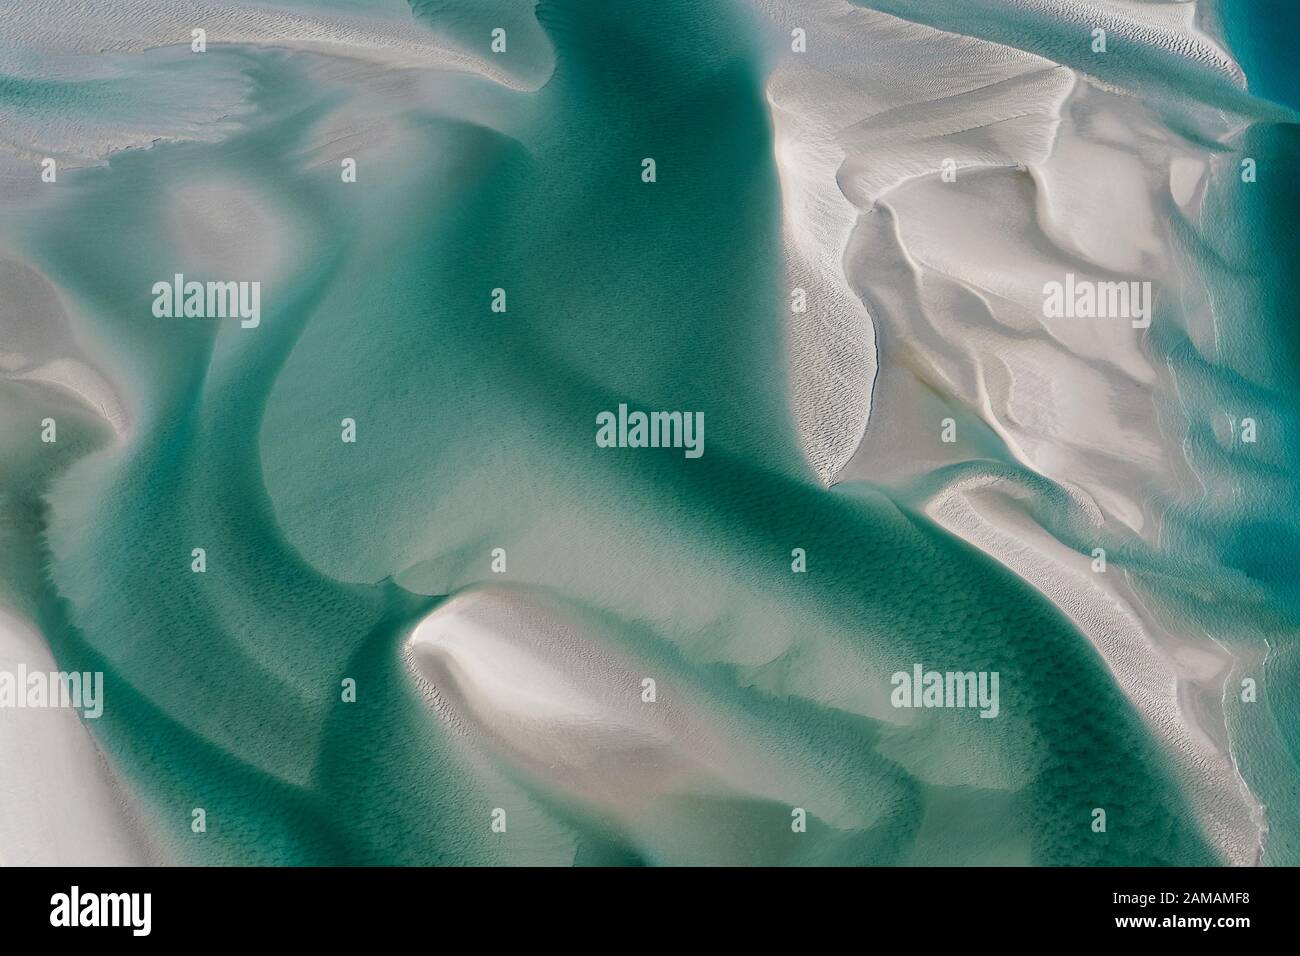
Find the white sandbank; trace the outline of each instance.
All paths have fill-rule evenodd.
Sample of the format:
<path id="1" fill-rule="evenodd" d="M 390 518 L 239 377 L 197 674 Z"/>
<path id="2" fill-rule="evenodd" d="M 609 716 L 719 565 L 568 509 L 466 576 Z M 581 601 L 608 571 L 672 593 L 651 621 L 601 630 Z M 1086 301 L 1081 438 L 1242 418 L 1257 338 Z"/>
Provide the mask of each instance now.
<path id="1" fill-rule="evenodd" d="M 121 866 L 148 863 L 147 854 L 130 822 L 131 816 L 124 794 L 77 711 L 63 708 L 5 708 L 0 710 L 0 821 L 0 866 Z M 0 671 L 15 673 L 22 664 L 29 673 L 59 671 L 41 636 L 27 621 L 0 607 Z"/>
<path id="2" fill-rule="evenodd" d="M 132 0 L 128 14 L 117 0 L 79 0 L 72 11 L 62 0 L 0 0 L 7 44 L 0 51 L 0 72 L 37 82 L 86 84 L 77 100 L 57 112 L 36 114 L 0 105 L 0 185 L 6 186 L 3 204 L 31 200 L 43 192 L 35 167 L 45 157 L 57 159 L 61 169 L 99 164 L 116 151 L 149 147 L 157 142 L 218 141 L 238 127 L 254 85 L 243 59 L 214 55 L 223 47 L 257 47 L 314 53 L 389 70 L 448 71 L 481 77 L 510 90 L 535 91 L 546 82 L 554 67 L 553 51 L 527 0 L 501 7 L 503 20 L 511 25 L 507 53 L 492 54 L 490 30 L 459 45 L 415 18 L 406 2 L 390 0 L 389 6 L 351 14 L 342 8 L 314 9 L 305 4 L 267 2 L 227 3 L 216 0 Z M 207 51 L 198 54 L 190 48 L 194 29 L 204 29 Z"/>
<path id="3" fill-rule="evenodd" d="M 856 828 L 868 825 L 853 799 L 804 755 L 763 745 L 764 732 L 733 711 L 719 711 L 706 694 L 663 666 L 634 659 L 588 624 L 581 623 L 539 591 L 493 587 L 461 592 L 420 622 L 406 643 L 404 656 L 421 692 L 438 717 L 471 754 L 491 754 L 504 767 L 521 774 L 546 793 L 614 821 L 640 845 L 675 861 L 693 860 L 715 864 L 740 859 L 754 848 L 736 844 L 727 837 L 736 806 L 772 803 L 775 832 L 788 831 L 789 806 L 805 807 L 810 815 L 837 827 Z M 645 677 L 656 678 L 655 701 L 643 700 Z M 673 810 L 688 801 L 695 809 L 685 817 Z"/>
<path id="4" fill-rule="evenodd" d="M 1159 320 L 1183 322 L 1194 342 L 1210 337 L 1215 319 L 1199 275 L 1172 233 L 1170 209 L 1195 228 L 1208 178 L 1231 168 L 1232 159 L 1168 129 L 1150 104 L 1039 56 L 832 0 L 757 0 L 786 34 L 797 25 L 807 31 L 809 53 L 784 52 L 768 85 L 784 199 L 792 287 L 813 274 L 819 295 L 809 301 L 819 320 L 797 330 L 791 356 L 796 417 L 812 471 L 824 481 L 864 480 L 902 486 L 941 467 L 986 457 L 999 444 L 1018 464 L 1059 484 L 1073 504 L 1071 517 L 1113 540 L 1133 536 L 1158 549 L 1164 509 L 1200 487 L 1176 438 L 1185 432 L 1172 373 L 1144 347 L 1144 331 L 1123 320 L 1049 320 L 1043 314 L 1043 285 L 1071 274 L 1097 281 L 1150 281 L 1166 309 Z M 1149 726 L 1175 756 L 1199 820 L 1227 861 L 1245 864 L 1259 859 L 1260 813 L 1229 754 L 1220 697 L 1234 658 L 1205 635 L 1171 631 L 1119 568 L 1094 576 L 1087 559 L 1059 542 L 1015 502 L 1029 492 L 969 467 L 923 505 L 933 519 L 1002 562 L 1056 603 L 1089 638 Z M 1015 0 L 1006 5 L 1088 26 L 1177 55 L 1240 87 L 1241 71 L 1189 4 Z M 1247 120 L 1207 108 L 1187 114 L 1204 141 L 1228 143 Z M 962 422 L 956 444 L 940 442 L 940 421 L 954 414 Z M 864 312 L 841 303 L 845 283 L 864 306 L 873 335 L 862 332 Z M 812 371 L 805 356 L 822 353 L 834 360 Z M 923 20 L 927 3 L 901 5 Z M 868 425 L 852 436 L 843 432 L 864 416 Z M 843 464 L 832 450 L 856 449 Z M 947 159 L 956 176 L 941 175 Z"/>
<path id="5" fill-rule="evenodd" d="M 29 382 L 76 397 L 92 412 L 104 418 L 118 438 L 123 438 L 132 426 L 129 407 L 118 389 L 92 359 L 65 307 L 64 301 L 53 284 L 28 265 L 4 257 L 4 245 L 0 243 L 0 286 L 5 293 L 0 302 L 0 378 Z"/>
<path id="6" fill-rule="evenodd" d="M 416 19 L 405 0 L 389 0 L 385 8 L 371 5 L 353 15 L 344 8 L 267 0 L 233 3 L 220 0 L 132 0 L 128 9 L 118 0 L 76 0 L 71 11 L 64 0 L 0 0 L 0 9 L 11 44 L 17 48 L 64 54 L 136 53 L 155 47 L 191 44 L 193 29 L 204 29 L 209 47 L 222 44 L 255 44 L 374 58 L 391 66 L 449 69 L 480 74 L 516 89 L 536 89 L 550 74 L 549 45 L 531 13 L 531 0 L 517 0 L 506 19 L 512 24 L 511 46 L 515 55 L 492 55 L 490 30 L 484 28 L 481 46 L 460 49 Z"/>
<path id="7" fill-rule="evenodd" d="M 975 476 L 952 483 L 932 499 L 924 510 L 940 524 L 994 557 L 1053 601 L 1094 643 L 1118 685 L 1152 727 L 1180 757 L 1201 825 L 1227 861 L 1236 865 L 1258 863 L 1262 851 L 1260 827 L 1262 809 L 1241 778 L 1229 750 L 1221 699 L 1235 660 L 1223 647 L 1206 639 L 1171 630 L 1147 610 L 1121 569 L 1113 566 L 1104 575 L 1092 572 L 1092 558 L 1065 547 L 1023 510 L 1021 504 L 1032 492 L 994 476 Z"/>

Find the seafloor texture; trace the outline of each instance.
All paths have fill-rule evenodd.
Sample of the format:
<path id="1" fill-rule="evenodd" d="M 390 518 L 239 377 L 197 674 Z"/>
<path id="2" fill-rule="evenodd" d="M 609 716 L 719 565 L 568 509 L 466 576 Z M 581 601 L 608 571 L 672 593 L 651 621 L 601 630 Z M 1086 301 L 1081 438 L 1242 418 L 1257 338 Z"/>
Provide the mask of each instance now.
<path id="1" fill-rule="evenodd" d="M 1288 3 L 1130 0 L 308 0 L 0 0 L 0 862 L 355 864 L 1292 864 L 1300 861 L 1297 459 L 1297 85 L 1285 42 L 1299 25 Z M 22 674 L 102 674 L 101 712 L 36 699 Z M 1052 284 L 1103 290 L 1065 315 L 1048 307 Z M 658 412 L 662 440 L 641 448 L 635 413 Z M 215 318 L 226 291 L 245 311 Z"/>

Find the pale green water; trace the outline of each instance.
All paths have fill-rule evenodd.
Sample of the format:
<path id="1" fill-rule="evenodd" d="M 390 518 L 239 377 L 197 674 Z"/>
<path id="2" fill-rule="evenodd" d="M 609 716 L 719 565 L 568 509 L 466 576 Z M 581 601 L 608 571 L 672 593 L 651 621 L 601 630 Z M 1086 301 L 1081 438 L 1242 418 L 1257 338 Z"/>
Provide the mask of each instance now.
<path id="1" fill-rule="evenodd" d="M 790 809 L 758 801 L 682 800 L 681 829 L 726 818 L 745 862 L 1141 864 L 1213 862 L 1164 757 L 1084 638 L 1038 595 L 991 561 L 869 488 L 823 490 L 801 461 L 785 399 L 779 197 L 762 86 L 767 64 L 759 28 L 722 5 L 542 2 L 536 15 L 557 67 L 540 92 L 510 93 L 464 77 L 441 80 L 442 100 L 401 110 L 397 144 L 362 157 L 358 184 L 341 185 L 333 152 L 317 151 L 315 136 L 352 96 L 346 84 L 322 84 L 310 57 L 222 48 L 208 54 L 252 84 L 243 130 L 220 144 L 161 145 L 73 175 L 60 213 L 19 230 L 26 247 L 91 320 L 141 394 L 137 439 L 122 456 L 81 457 L 98 436 L 69 429 L 60 476 L 34 468 L 16 492 L 34 517 L 25 535 L 27 589 L 63 666 L 107 671 L 110 709 L 94 729 L 174 853 L 193 862 L 339 863 L 566 862 L 576 842 L 576 863 L 677 861 L 554 795 L 513 779 L 531 808 L 502 840 L 483 825 L 501 784 L 461 754 L 415 693 L 397 652 L 409 626 L 448 593 L 487 579 L 490 548 L 510 551 L 510 584 L 541 586 L 734 720 L 720 734 L 757 726 L 765 747 L 822 763 L 878 822 L 855 832 L 813 823 L 802 841 L 783 836 Z M 197 177 L 219 177 L 275 198 L 266 208 L 293 239 L 289 264 L 267 273 L 258 330 L 151 318 L 149 287 L 186 266 L 164 217 L 177 193 Z M 887 691 L 889 674 L 921 660 L 928 668 L 1001 672 L 1001 717 L 945 714 L 900 731 L 795 690 L 831 638 L 846 642 L 863 671 Z M 709 428 L 704 458 L 596 449 L 593 416 L 619 404 L 704 411 Z M 767 667 L 740 663 L 725 651 L 758 627 L 789 631 L 795 650 Z M 710 612 L 703 628 L 674 612 L 676 597 L 706 591 Z M 917 764 L 965 767 L 951 786 L 923 782 Z M 797 544 L 812 557 L 806 579 L 790 575 L 788 553 Z M 362 688 L 356 705 L 337 702 L 344 675 Z M 337 440 L 342 417 L 359 422 L 356 446 Z M 209 833 L 189 832 L 193 806 L 208 809 Z M 492 130 L 466 120 L 482 104 L 501 124 Z M 490 290 L 508 289 L 508 314 L 489 312 Z M 190 548 L 207 548 L 208 572 L 190 573 Z M 1109 832 L 1092 833 L 1089 812 L 1107 807 Z M 658 182 L 640 182 L 644 156 L 656 158 Z M 446 5 L 416 5 L 435 27 Z"/>

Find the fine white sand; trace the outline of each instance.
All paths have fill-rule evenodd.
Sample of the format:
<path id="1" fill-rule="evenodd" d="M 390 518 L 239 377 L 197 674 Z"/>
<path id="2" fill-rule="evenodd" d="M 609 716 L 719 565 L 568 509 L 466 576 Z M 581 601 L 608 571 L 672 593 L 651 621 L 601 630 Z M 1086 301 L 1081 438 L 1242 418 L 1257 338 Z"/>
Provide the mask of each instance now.
<path id="1" fill-rule="evenodd" d="M 1234 658 L 1219 644 L 1172 629 L 1147 609 L 1121 569 L 1112 565 L 1104 574 L 1092 571 L 1092 557 L 1069 549 L 1040 526 L 1024 508 L 1031 493 L 1012 482 L 978 474 L 947 486 L 927 504 L 926 512 L 939 523 L 995 557 L 1053 601 L 1095 643 L 1114 679 L 1143 715 L 1181 757 L 1187 769 L 1192 799 L 1204 828 L 1229 861 L 1238 865 L 1258 862 L 1260 852 L 1259 807 L 1241 779 L 1228 748 L 1221 701 L 1225 683 L 1234 665 Z"/>
<path id="2" fill-rule="evenodd" d="M 269 0 L 233 3 L 216 0 L 133 0 L 128 8 L 117 0 L 77 0 L 71 7 L 63 0 L 0 0 L 0 14 L 6 23 L 6 34 L 15 48 L 70 54 L 137 53 L 150 48 L 182 44 L 188 51 L 194 28 L 204 29 L 209 49 L 218 44 L 257 44 L 368 56 L 392 66 L 431 67 L 477 73 L 518 89 L 536 89 L 551 74 L 550 49 L 544 33 L 531 15 L 532 0 L 498 5 L 511 28 L 507 55 L 490 53 L 490 28 L 482 30 L 482 42 L 459 48 L 415 19 L 406 0 L 393 0 L 353 13 L 346 8 Z M 89 58 L 75 65 L 89 66 Z"/>
<path id="3" fill-rule="evenodd" d="M 128 9 L 116 0 L 80 0 L 70 9 L 62 0 L 0 0 L 7 42 L 0 50 L 0 71 L 31 82 L 81 84 L 61 110 L 36 112 L 0 105 L 0 208 L 41 197 L 50 190 L 38 178 L 40 160 L 55 158 L 61 172 L 102 162 L 114 152 L 174 141 L 218 141 L 238 128 L 239 118 L 249 110 L 254 83 L 245 58 L 212 54 L 224 47 L 256 46 L 311 52 L 389 70 L 447 71 L 485 78 L 511 90 L 536 91 L 550 77 L 555 60 L 549 41 L 534 17 L 530 0 L 510 0 L 495 7 L 501 22 L 509 25 L 507 51 L 493 54 L 489 23 L 455 40 L 417 20 L 403 0 L 353 13 L 345 7 L 316 9 L 307 4 L 267 2 L 227 3 L 216 0 L 133 0 Z M 206 53 L 196 53 L 190 48 L 194 29 L 206 30 Z"/>
<path id="4" fill-rule="evenodd" d="M 0 755 L 5 771 L 0 777 L 0 865 L 142 865 L 148 855 L 131 824 L 127 800 L 76 709 L 5 708 L 0 711 Z M 60 670 L 39 634 L 27 621 L 0 607 L 0 671 L 15 673 L 20 665 L 32 672 L 52 673 Z M 112 707 L 105 692 L 105 707 Z"/>
<path id="5" fill-rule="evenodd" d="M 17 261 L 5 259 L 0 245 L 0 287 L 5 293 L 0 299 L 0 378 L 32 382 L 76 397 L 93 412 L 103 417 L 119 437 L 124 436 L 131 424 L 128 408 L 117 388 L 97 366 L 78 337 L 60 295 L 51 283 L 32 268 Z"/>
<path id="6" fill-rule="evenodd" d="M 762 849 L 729 838 L 739 806 L 771 806 L 771 832 L 788 834 L 789 807 L 802 807 L 819 820 L 850 829 L 869 825 L 849 793 L 796 749 L 779 753 L 770 735 L 743 715 L 710 703 L 709 695 L 664 665 L 638 659 L 547 595 L 527 589 L 495 587 L 463 591 L 424 619 L 408 639 L 404 656 L 423 694 L 445 726 L 466 742 L 466 754 L 487 754 L 546 793 L 618 822 L 642 846 L 673 859 L 717 863 Z M 654 702 L 643 700 L 643 678 L 656 679 Z M 673 809 L 685 800 L 696 810 L 685 818 Z"/>
<path id="7" fill-rule="evenodd" d="M 806 29 L 809 53 L 784 52 L 768 85 L 787 220 L 790 285 L 812 280 L 822 292 L 818 321 L 794 324 L 792 400 L 812 471 L 825 481 L 866 480 L 903 487 L 946 466 L 999 455 L 1056 483 L 1072 503 L 1068 520 L 1096 528 L 1099 541 L 1138 539 L 1158 549 L 1163 510 L 1199 487 L 1176 438 L 1186 430 L 1172 377 L 1128 320 L 1049 320 L 1043 314 L 1043 284 L 1073 273 L 1082 280 L 1151 282 L 1166 321 L 1182 321 L 1194 342 L 1212 338 L 1215 317 L 1202 284 L 1172 232 L 1171 216 L 1195 228 L 1208 177 L 1231 173 L 1235 161 L 1202 142 L 1228 142 L 1248 120 L 1210 108 L 1182 112 L 1201 143 L 1168 128 L 1156 105 L 1037 55 L 924 25 L 943 11 L 924 0 L 877 3 L 906 20 L 836 0 L 758 0 L 783 31 Z M 1253 862 L 1258 855 L 1259 813 L 1228 752 L 1220 697 L 1234 659 L 1208 636 L 1169 628 L 1117 566 L 1094 576 L 1087 558 L 1051 537 L 1023 504 L 1028 491 L 967 464 L 933 491 L 924 506 L 932 518 L 998 559 L 1057 603 L 1093 642 L 1121 687 L 1179 762 L 1199 819 L 1228 861 Z M 1046 15 L 1084 31 L 1099 25 L 1118 37 L 1181 57 L 1231 89 L 1242 86 L 1241 71 L 1197 17 L 1195 4 L 1010 0 L 1004 13 Z M 951 416 L 959 425 L 955 444 L 940 442 L 941 421 Z M 840 301 L 845 284 L 867 311 Z M 955 182 L 941 176 L 947 159 L 956 171 Z"/>

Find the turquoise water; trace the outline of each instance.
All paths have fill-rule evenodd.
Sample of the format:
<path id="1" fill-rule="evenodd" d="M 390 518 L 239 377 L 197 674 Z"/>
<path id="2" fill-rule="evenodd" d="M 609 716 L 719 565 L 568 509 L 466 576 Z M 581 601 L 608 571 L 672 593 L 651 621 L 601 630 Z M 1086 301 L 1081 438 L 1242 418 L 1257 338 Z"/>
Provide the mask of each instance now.
<path id="1" fill-rule="evenodd" d="M 1221 0 L 1216 6 L 1217 15 L 1223 24 L 1227 42 L 1246 72 L 1251 90 L 1258 95 L 1300 110 L 1300 76 L 1296 72 L 1294 44 L 1289 41 L 1300 28 L 1300 8 L 1287 0 Z"/>
<path id="2" fill-rule="evenodd" d="M 1254 186 L 1240 186 L 1224 199 L 1223 247 L 1232 249 L 1231 321 L 1225 324 L 1224 366 L 1231 372 L 1232 401 L 1258 409 L 1269 430 L 1268 448 L 1235 508 L 1217 527 L 1224 565 L 1238 571 L 1254 586 L 1271 652 L 1262 671 L 1260 707 L 1229 697 L 1231 726 L 1239 740 L 1243 774 L 1269 809 L 1270 832 L 1264 860 L 1275 865 L 1295 865 L 1300 859 L 1300 804 L 1294 784 L 1300 776 L 1300 718 L 1288 695 L 1300 682 L 1300 523 L 1300 488 L 1295 479 L 1300 462 L 1300 408 L 1295 385 L 1300 364 L 1300 316 L 1292 286 L 1300 269 L 1300 251 L 1293 240 L 1300 215 L 1300 188 L 1292 173 L 1300 159 L 1300 118 L 1293 113 L 1288 121 L 1255 124 L 1243 135 L 1239 154 L 1255 158 L 1260 174 Z M 1288 40 L 1300 26 L 1300 9 L 1293 4 L 1263 0 L 1257 3 L 1225 2 L 1220 9 L 1228 42 L 1240 58 L 1252 93 L 1296 109 L 1300 108 L 1300 78 Z"/>
<path id="3" fill-rule="evenodd" d="M 73 424 L 58 467 L 24 471 L 16 494 L 28 511 L 26 591 L 63 667 L 106 671 L 109 708 L 94 730 L 169 852 L 182 861 L 308 864 L 678 863 L 691 830 L 730 827 L 742 862 L 1140 864 L 1215 862 L 1163 754 L 1083 635 L 1020 579 L 875 488 L 824 489 L 802 461 L 786 401 L 780 202 L 764 88 L 770 45 L 760 25 L 726 4 L 548 1 L 537 6 L 538 35 L 524 44 L 529 69 L 550 55 L 555 72 L 539 91 L 514 93 L 454 75 L 394 113 L 387 145 L 362 153 L 358 183 L 341 185 L 328 123 L 348 108 L 377 109 L 356 84 L 323 76 L 312 56 L 223 47 L 207 54 L 251 88 L 239 131 L 219 143 L 161 144 L 70 175 L 61 208 L 19 230 L 24 248 L 85 316 L 135 389 L 136 437 L 122 448 L 89 421 Z M 542 593 L 714 709 L 724 740 L 747 734 L 789 765 L 814 764 L 872 824 L 848 830 L 814 818 L 805 840 L 786 839 L 790 807 L 745 795 L 689 794 L 652 838 L 641 837 L 455 738 L 418 695 L 399 652 L 412 625 L 450 595 L 491 580 L 487 556 L 494 546 L 510 552 L 508 586 Z M 221 276 L 168 215 L 198 182 L 247 191 L 284 237 L 284 256 L 266 263 L 259 329 L 152 318 L 149 288 L 170 275 Z M 920 715 L 911 727 L 875 720 L 810 689 L 829 660 L 887 694 L 889 673 L 922 661 L 927 668 L 999 671 L 1002 717 Z M 594 415 L 619 404 L 705 412 L 706 456 L 618 454 L 593 445 Z M 1225 542 L 1224 561 L 1257 582 L 1243 600 L 1294 596 L 1295 580 L 1257 547 L 1267 534 L 1281 556 L 1295 540 L 1288 517 L 1240 514 L 1208 533 Z M 416 14 L 475 37 L 489 22 L 475 8 L 421 2 Z M 1267 379 L 1237 386 L 1283 414 L 1284 354 Z M 521 810 L 507 835 L 488 831 L 486 810 L 505 802 Z M 755 664 L 743 647 L 776 636 L 789 645 L 775 660 Z M 806 548 L 813 570 L 795 579 L 787 556 Z M 339 442 L 340 420 L 357 420 L 358 444 Z M 1267 755 L 1262 794 L 1285 770 Z M 1108 808 L 1108 832 L 1091 831 L 1092 808 Z M 339 701 L 342 678 L 357 680 L 357 703 Z M 192 548 L 206 548 L 207 572 L 190 573 Z M 207 810 L 208 832 L 191 832 L 191 808 Z M 495 287 L 509 294 L 504 317 L 488 308 Z M 1275 669 L 1289 666 L 1280 614 Z M 1266 302 L 1251 312 L 1263 324 L 1285 306 Z M 642 158 L 656 158 L 657 182 L 641 182 Z M 90 94 L 58 88 L 63 103 Z"/>

